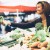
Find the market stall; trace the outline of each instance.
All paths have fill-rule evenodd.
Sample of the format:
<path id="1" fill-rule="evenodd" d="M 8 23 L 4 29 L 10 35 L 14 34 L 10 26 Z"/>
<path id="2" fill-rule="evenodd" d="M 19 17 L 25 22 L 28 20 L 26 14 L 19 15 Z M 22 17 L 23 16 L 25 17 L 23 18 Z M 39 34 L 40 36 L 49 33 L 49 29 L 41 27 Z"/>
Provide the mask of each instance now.
<path id="1" fill-rule="evenodd" d="M 38 2 L 37 5 L 39 6 L 35 7 L 36 6 L 32 7 L 34 6 L 28 6 L 29 4 L 26 6 L 26 3 L 24 7 L 22 4 L 24 3 L 21 4 L 21 3 L 17 6 L 12 6 L 8 5 L 10 6 L 7 6 L 3 5 L 5 6 L 1 5 L 0 8 L 0 13 L 5 13 L 3 14 L 7 17 L 3 18 L 3 16 L 0 16 L 0 33 L 1 31 L 0 36 L 0 50 L 50 50 L 50 33 L 49 28 L 50 30 L 50 24 L 49 19 L 50 21 L 50 15 L 49 17 L 50 14 L 50 7 L 49 9 L 45 10 L 47 9 L 43 9 L 43 8 L 47 8 L 50 6 L 46 7 L 45 4 L 50 4 L 48 3 L 44 1 L 45 2 L 41 1 L 43 2 Z M 37 8 L 37 12 L 34 14 L 32 13 L 36 11 L 36 7 Z M 30 3 L 29 1 L 29 3 L 32 5 L 33 2 Z M 10 18 L 12 19 L 10 23 L 10 20 L 9 22 Z M 13 15 L 10 17 L 10 16 L 7 15 Z M 2 32 L 4 31 L 7 33 Z M 5 28 L 3 28 L 4 25 Z M 25 2 L 27 2 L 26 0 Z M 49 10 L 48 12 L 47 10 L 48 10 Z M 14 15 L 16 16 L 12 16 Z M 46 14 L 46 18 L 45 16 Z M 15 18 L 13 18 L 11 17 L 13 17 Z M 16 29 L 13 29 L 14 28 Z"/>
<path id="2" fill-rule="evenodd" d="M 43 28 L 41 23 L 37 23 L 35 27 L 37 28 L 35 28 L 24 29 L 18 28 L 17 29 L 10 31 L 12 32 L 8 32 L 8 33 L 1 36 L 0 37 L 0 50 L 4 50 L 2 49 L 9 50 L 18 50 L 16 49 L 23 50 L 42 50 L 46 49 L 44 50 L 48 49 L 49 50 L 50 48 L 50 35 L 49 28 L 50 28 L 49 26 L 47 30 Z M 39 26 L 40 26 L 41 27 L 39 27 Z M 37 27 L 37 26 L 38 26 L 38 27 Z"/>

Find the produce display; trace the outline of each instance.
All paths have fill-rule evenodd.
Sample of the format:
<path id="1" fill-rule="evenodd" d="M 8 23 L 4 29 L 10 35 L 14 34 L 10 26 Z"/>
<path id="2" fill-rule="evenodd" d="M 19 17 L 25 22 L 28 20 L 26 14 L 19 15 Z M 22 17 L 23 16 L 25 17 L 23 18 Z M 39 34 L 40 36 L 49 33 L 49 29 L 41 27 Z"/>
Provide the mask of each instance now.
<path id="1" fill-rule="evenodd" d="M 22 35 L 24 34 L 20 34 L 18 30 L 13 31 L 11 34 L 11 32 L 7 34 L 3 35 L 5 36 L 0 37 L 0 46 L 4 46 L 3 45 L 10 47 L 14 45 L 15 43 L 15 45 L 18 44 L 17 38 L 18 39 L 24 36 Z M 15 32 L 16 31 L 18 32 Z"/>
<path id="2" fill-rule="evenodd" d="M 42 24 L 41 23 L 37 23 L 35 26 L 35 28 L 22 29 L 18 28 L 13 31 L 10 32 L 6 34 L 1 37 L 0 38 L 0 47 L 5 46 L 7 46 L 9 48 L 16 46 L 19 44 L 22 49 L 23 45 L 27 45 L 24 47 L 28 48 L 30 48 L 30 50 L 50 50 L 50 32 L 48 31 L 49 29 L 44 29 Z M 50 28 L 50 26 L 48 27 L 49 28 Z M 47 31 L 46 32 L 46 30 L 47 30 Z M 27 46 L 28 47 L 26 47 L 26 46 Z"/>

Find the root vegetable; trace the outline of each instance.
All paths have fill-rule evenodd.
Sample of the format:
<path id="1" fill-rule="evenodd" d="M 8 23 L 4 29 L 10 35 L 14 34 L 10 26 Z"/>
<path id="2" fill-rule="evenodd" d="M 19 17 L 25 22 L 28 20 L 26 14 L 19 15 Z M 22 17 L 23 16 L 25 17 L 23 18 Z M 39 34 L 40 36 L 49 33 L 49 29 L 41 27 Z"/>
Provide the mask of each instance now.
<path id="1" fill-rule="evenodd" d="M 32 48 L 30 49 L 33 50 L 38 50 L 40 49 Z"/>
<path id="2" fill-rule="evenodd" d="M 46 42 L 44 42 L 40 44 L 38 44 L 38 48 L 47 47 L 48 42 L 44 41 Z"/>
<path id="3" fill-rule="evenodd" d="M 32 48 L 30 49 L 32 50 L 46 50 L 46 48 L 44 47 L 40 48 L 42 49 Z"/>
<path id="4" fill-rule="evenodd" d="M 31 45 L 29 46 L 32 48 L 38 46 L 39 43 L 40 45 L 40 42 L 35 42 Z"/>
<path id="5" fill-rule="evenodd" d="M 39 50 L 47 50 L 45 49 L 47 48 L 43 47 Z"/>

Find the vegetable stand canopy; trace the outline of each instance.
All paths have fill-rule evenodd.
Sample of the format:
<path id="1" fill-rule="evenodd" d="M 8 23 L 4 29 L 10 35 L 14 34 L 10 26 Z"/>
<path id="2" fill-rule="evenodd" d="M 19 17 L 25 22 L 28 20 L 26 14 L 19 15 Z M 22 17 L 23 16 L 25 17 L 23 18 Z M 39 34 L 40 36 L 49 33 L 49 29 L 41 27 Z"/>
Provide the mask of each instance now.
<path id="1" fill-rule="evenodd" d="M 18 6 L 0 6 L 0 12 L 17 12 L 17 8 L 19 11 L 20 12 L 31 11 L 36 11 L 36 7 L 24 6 L 20 5 Z"/>

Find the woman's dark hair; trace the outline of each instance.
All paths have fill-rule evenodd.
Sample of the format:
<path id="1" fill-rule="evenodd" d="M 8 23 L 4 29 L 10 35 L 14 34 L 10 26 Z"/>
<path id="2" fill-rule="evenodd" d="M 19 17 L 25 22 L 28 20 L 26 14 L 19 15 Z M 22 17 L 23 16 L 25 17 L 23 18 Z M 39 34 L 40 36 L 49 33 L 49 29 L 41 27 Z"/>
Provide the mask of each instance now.
<path id="1" fill-rule="evenodd" d="M 45 15 L 50 15 L 50 3 L 49 3 L 45 1 L 40 1 L 36 4 L 41 4 Z"/>

